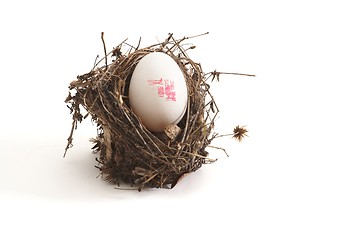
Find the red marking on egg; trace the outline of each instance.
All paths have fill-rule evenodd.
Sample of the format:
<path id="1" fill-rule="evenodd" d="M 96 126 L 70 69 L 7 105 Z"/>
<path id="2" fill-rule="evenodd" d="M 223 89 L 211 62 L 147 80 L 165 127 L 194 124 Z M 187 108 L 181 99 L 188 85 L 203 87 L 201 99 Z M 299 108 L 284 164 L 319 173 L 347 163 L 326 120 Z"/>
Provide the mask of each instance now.
<path id="1" fill-rule="evenodd" d="M 158 85 L 157 88 L 157 93 L 160 98 L 163 98 L 165 95 L 166 97 L 166 101 L 176 101 L 176 93 L 174 90 L 175 88 L 174 81 L 168 80 L 167 79 L 163 80 L 161 77 L 159 80 L 148 80 L 149 85 Z"/>

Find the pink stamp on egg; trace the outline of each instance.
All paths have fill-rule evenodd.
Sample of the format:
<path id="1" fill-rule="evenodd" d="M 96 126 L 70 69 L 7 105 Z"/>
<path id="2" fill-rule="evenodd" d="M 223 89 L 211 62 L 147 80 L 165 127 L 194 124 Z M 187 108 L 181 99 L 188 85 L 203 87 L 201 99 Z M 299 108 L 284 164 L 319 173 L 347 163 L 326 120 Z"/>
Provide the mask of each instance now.
<path id="1" fill-rule="evenodd" d="M 175 88 L 174 81 L 169 80 L 160 78 L 159 80 L 148 80 L 148 84 L 151 85 L 156 85 L 157 87 L 157 93 L 160 98 L 162 98 L 166 96 L 166 101 L 176 101 L 176 93 L 174 90 Z"/>

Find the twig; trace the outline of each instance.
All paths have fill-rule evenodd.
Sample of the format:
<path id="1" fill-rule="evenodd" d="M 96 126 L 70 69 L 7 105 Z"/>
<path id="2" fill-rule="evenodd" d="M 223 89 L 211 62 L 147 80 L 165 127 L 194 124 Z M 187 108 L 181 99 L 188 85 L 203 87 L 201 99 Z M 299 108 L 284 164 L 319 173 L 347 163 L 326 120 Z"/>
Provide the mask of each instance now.
<path id="1" fill-rule="evenodd" d="M 68 140 L 67 147 L 66 145 L 65 151 L 63 157 L 64 158 L 66 156 L 67 150 L 71 147 L 73 138 L 72 135 L 73 137 L 74 129 L 76 128 L 76 124 L 77 120 L 75 119 L 74 118 L 72 125 L 71 131 L 69 136 L 67 140 Z"/>
<path id="2" fill-rule="evenodd" d="M 209 145 L 208 147 L 220 150 L 224 151 L 224 153 L 225 153 L 228 158 L 229 156 L 225 149 L 220 147 L 212 146 Z"/>
<path id="3" fill-rule="evenodd" d="M 124 42 L 124 44 L 133 49 L 136 50 L 136 49 L 137 48 L 132 45 L 126 42 Z"/>
<path id="4" fill-rule="evenodd" d="M 192 36 L 188 37 L 184 37 L 181 39 L 174 39 L 173 37 L 173 33 L 169 33 L 168 39 L 163 42 L 155 44 L 149 46 L 149 48 L 153 48 L 157 46 L 162 45 L 162 47 L 163 47 L 168 44 L 179 44 L 183 41 L 185 40 L 194 38 L 209 34 L 209 32 L 205 32 L 205 33 Z M 172 41 L 170 40 L 171 38 L 173 39 Z"/>
<path id="5" fill-rule="evenodd" d="M 100 58 L 94 66 L 92 70 L 92 71 L 105 59 L 112 53 L 115 51 L 113 50 L 111 51 L 106 55 L 105 56 Z M 127 38 L 125 39 L 113 49 L 116 49 L 121 48 L 121 45 L 124 44 L 126 45 L 126 41 L 129 39 Z"/>
<path id="6" fill-rule="evenodd" d="M 107 70 L 108 66 L 107 61 L 107 56 L 106 47 L 104 39 L 104 32 L 102 32 L 101 35 L 101 37 L 103 44 L 105 56 L 105 65 L 106 65 L 105 69 Z"/>
<path id="7" fill-rule="evenodd" d="M 94 68 L 96 66 L 98 58 L 99 58 L 99 55 L 97 55 L 94 61 Z"/>
<path id="8" fill-rule="evenodd" d="M 226 134 L 218 135 L 219 134 L 214 135 L 213 139 L 222 137 L 231 136 L 239 141 L 241 141 L 245 136 L 249 136 L 246 133 L 248 132 L 245 127 L 246 126 L 239 127 L 241 126 L 236 126 L 233 131 L 234 132 L 230 134 Z"/>
<path id="9" fill-rule="evenodd" d="M 230 134 L 228 134 L 216 135 L 215 138 L 219 138 L 224 137 L 231 136 L 235 135 L 232 133 Z"/>
<path id="10" fill-rule="evenodd" d="M 236 75 L 245 76 L 256 77 L 256 75 L 252 74 L 235 73 L 227 72 L 219 72 L 215 70 L 212 72 L 207 73 L 203 76 L 205 76 L 209 75 L 210 76 L 205 79 L 207 79 L 212 76 L 213 77 L 211 81 L 213 81 L 215 78 L 216 76 L 218 82 L 219 80 L 219 79 L 220 74 L 227 75 Z"/>
<path id="11" fill-rule="evenodd" d="M 140 36 L 138 43 L 138 44 L 135 50 L 138 50 L 140 46 L 141 41 L 141 37 Z"/>
<path id="12" fill-rule="evenodd" d="M 200 34 L 188 37 L 185 37 L 185 39 L 189 39 L 198 37 L 209 34 L 209 32 L 205 32 L 205 33 Z"/>
<path id="13" fill-rule="evenodd" d="M 213 73 L 220 74 L 235 75 L 240 75 L 245 76 L 256 77 L 256 75 L 252 74 L 247 74 L 237 73 L 223 72 L 216 72 L 216 71 Z"/>

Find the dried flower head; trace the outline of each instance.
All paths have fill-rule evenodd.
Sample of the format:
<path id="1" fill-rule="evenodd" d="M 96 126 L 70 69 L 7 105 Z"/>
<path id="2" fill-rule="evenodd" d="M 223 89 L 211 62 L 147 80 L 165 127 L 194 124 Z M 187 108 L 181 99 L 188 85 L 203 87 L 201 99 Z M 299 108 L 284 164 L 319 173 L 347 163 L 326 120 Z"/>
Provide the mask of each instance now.
<path id="1" fill-rule="evenodd" d="M 244 126 L 240 127 L 239 126 L 239 125 L 235 127 L 233 131 L 233 138 L 238 139 L 236 140 L 240 141 L 246 136 L 248 135 L 246 133 L 248 132 L 245 128 Z"/>

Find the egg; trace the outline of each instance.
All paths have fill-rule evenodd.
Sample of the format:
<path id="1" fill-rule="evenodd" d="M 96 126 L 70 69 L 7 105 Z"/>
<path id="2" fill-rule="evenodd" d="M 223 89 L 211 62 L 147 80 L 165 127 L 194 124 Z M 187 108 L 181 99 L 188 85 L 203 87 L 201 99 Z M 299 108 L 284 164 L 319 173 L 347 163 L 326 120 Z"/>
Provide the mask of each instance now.
<path id="1" fill-rule="evenodd" d="M 163 132 L 166 126 L 177 124 L 182 118 L 186 112 L 188 93 L 186 81 L 183 72 L 173 58 L 162 52 L 153 52 L 144 56 L 138 63 L 135 68 L 131 77 L 129 88 L 129 97 L 130 107 L 135 114 L 139 117 L 143 125 L 149 130 L 155 132 Z"/>

